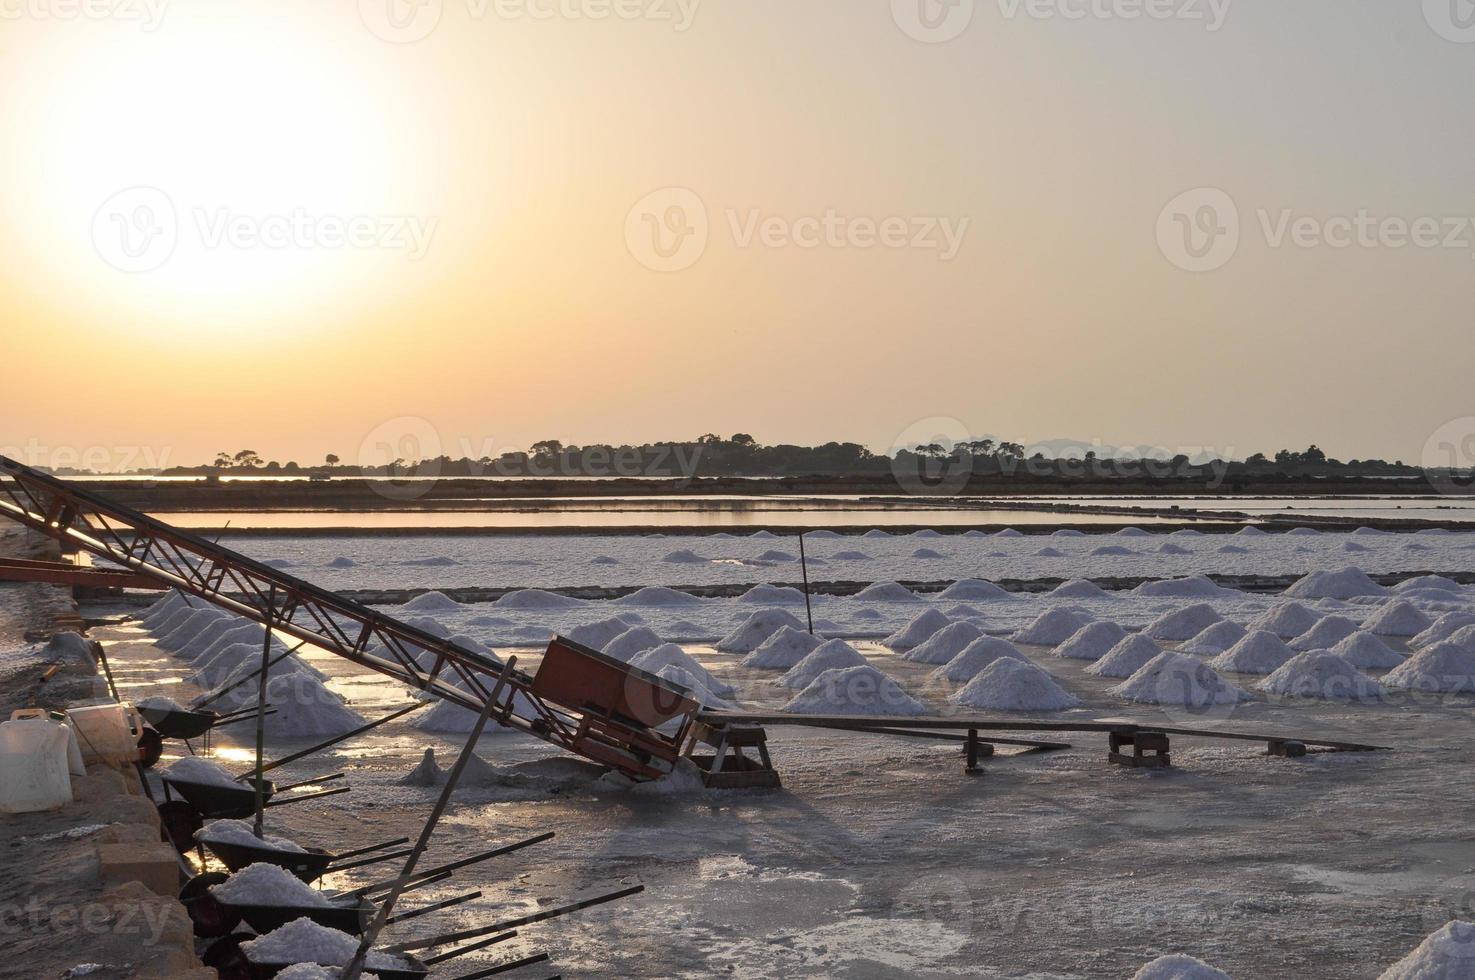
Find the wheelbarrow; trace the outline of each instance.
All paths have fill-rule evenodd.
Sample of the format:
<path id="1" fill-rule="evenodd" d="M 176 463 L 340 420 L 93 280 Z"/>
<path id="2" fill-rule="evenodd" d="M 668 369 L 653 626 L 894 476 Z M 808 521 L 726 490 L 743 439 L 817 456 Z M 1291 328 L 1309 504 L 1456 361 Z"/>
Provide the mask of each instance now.
<path id="1" fill-rule="evenodd" d="M 268 980 L 294 964 L 251 961 L 242 948 L 242 944 L 259 937 L 246 933 L 232 933 L 215 941 L 207 950 L 202 958 L 205 966 L 215 969 L 220 980 Z M 395 957 L 404 963 L 403 968 L 368 967 L 365 972 L 371 973 L 383 980 L 422 980 L 429 975 L 430 969 L 424 962 L 406 954 L 394 953 Z"/>
<path id="2" fill-rule="evenodd" d="M 166 800 L 156 805 L 167 837 L 182 854 L 195 848 L 195 835 L 202 827 L 205 819 L 240 819 L 254 814 L 256 795 L 254 783 L 231 785 L 185 781 L 164 774 L 162 778 Z M 264 807 L 287 805 L 349 792 L 349 786 L 286 798 L 274 799 L 276 795 L 295 789 L 343 778 L 342 772 L 282 786 L 263 779 Z M 181 799 L 172 799 L 176 793 Z"/>
<path id="3" fill-rule="evenodd" d="M 217 858 L 232 873 L 254 863 L 266 863 L 275 865 L 288 871 L 306 883 L 312 883 L 326 873 L 346 870 L 405 856 L 409 851 L 389 851 L 364 860 L 341 864 L 336 863 L 408 843 L 410 838 L 401 838 L 345 852 L 333 853 L 320 848 L 308 847 L 301 851 L 284 850 L 217 840 L 196 836 L 197 842 Z"/>

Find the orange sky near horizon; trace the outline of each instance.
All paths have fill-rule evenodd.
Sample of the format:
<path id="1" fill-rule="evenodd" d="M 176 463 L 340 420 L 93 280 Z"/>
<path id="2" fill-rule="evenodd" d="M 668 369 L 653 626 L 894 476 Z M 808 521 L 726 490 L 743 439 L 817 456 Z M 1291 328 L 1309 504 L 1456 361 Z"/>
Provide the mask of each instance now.
<path id="1" fill-rule="evenodd" d="M 1317 442 L 1335 455 L 1419 459 L 1434 434 L 1468 415 L 1475 214 L 1468 191 L 1475 141 L 1461 108 L 1475 71 L 1475 46 L 1427 21 L 1417 5 L 1232 3 L 1216 30 L 1198 20 L 1010 15 L 1011 2 L 970 3 L 957 37 L 930 36 L 904 1 L 442 0 L 335 3 L 103 0 L 76 17 L 61 0 L 25 0 L 0 19 L 0 237 L 3 446 L 44 465 L 91 451 L 139 465 L 194 464 L 247 445 L 272 459 L 355 458 L 386 431 L 429 432 L 450 455 L 492 455 L 542 439 L 621 443 L 746 431 L 765 442 L 859 441 L 879 450 L 953 431 L 1028 441 L 1057 438 L 1238 456 Z M 1236 209 L 1238 248 L 1210 271 L 1185 270 L 1170 201 L 1197 188 L 1221 189 Z M 1397 245 L 1386 222 L 1369 241 L 1340 245 L 1339 216 L 1470 222 L 1469 244 Z M 1284 213 L 1315 225 L 1304 243 L 1275 229 Z M 1186 234 L 1203 211 L 1196 197 L 1180 219 Z"/>

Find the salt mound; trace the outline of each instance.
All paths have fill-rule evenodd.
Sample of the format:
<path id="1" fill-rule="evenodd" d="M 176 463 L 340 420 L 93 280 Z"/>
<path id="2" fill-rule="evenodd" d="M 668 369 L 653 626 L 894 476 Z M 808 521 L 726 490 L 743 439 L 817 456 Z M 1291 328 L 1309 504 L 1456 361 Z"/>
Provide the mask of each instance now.
<path id="1" fill-rule="evenodd" d="M 652 587 L 648 586 L 613 601 L 624 604 L 659 607 L 667 607 L 700 604 L 702 600 L 694 595 L 665 587 Z"/>
<path id="2" fill-rule="evenodd" d="M 912 617 L 904 626 L 883 640 L 883 644 L 895 650 L 906 650 L 916 646 L 931 638 L 936 632 L 949 625 L 950 621 L 944 614 L 933 608 L 928 608 Z"/>
<path id="3" fill-rule="evenodd" d="M 1127 632 L 1116 623 L 1108 621 L 1088 623 L 1056 648 L 1055 655 L 1063 658 L 1087 661 L 1095 661 L 1102 657 L 1127 636 Z"/>
<path id="4" fill-rule="evenodd" d="M 1064 557 L 1064 553 L 1052 547 L 1047 547 L 1037 550 L 1034 554 L 1038 557 Z"/>
<path id="5" fill-rule="evenodd" d="M 1051 533 L 1051 537 L 1086 537 L 1085 533 L 1077 529 L 1059 529 Z"/>
<path id="6" fill-rule="evenodd" d="M 419 595 L 403 604 L 402 609 L 408 611 L 432 613 L 436 612 L 461 610 L 461 604 L 439 591 L 432 590 Z"/>
<path id="7" fill-rule="evenodd" d="M 1475 651 L 1475 625 L 1467 625 L 1460 628 L 1451 633 L 1445 642 L 1451 643 L 1464 649 Z"/>
<path id="8" fill-rule="evenodd" d="M 1461 628 L 1475 623 L 1475 614 L 1464 611 L 1452 611 L 1442 615 L 1425 630 L 1414 636 L 1409 642 L 1412 647 L 1419 648 L 1446 640 Z"/>
<path id="9" fill-rule="evenodd" d="M 1031 662 L 1005 656 L 997 659 L 981 671 L 948 700 L 961 706 L 1001 711 L 1059 711 L 1079 706 L 1080 700 L 1063 689 L 1048 672 Z"/>
<path id="10" fill-rule="evenodd" d="M 766 640 L 784 626 L 800 631 L 805 627 L 794 615 L 782 609 L 764 609 L 753 612 L 735 629 L 716 643 L 716 649 L 723 652 L 746 653 L 754 651 Z"/>
<path id="11" fill-rule="evenodd" d="M 722 697 L 731 697 L 735 692 L 731 686 L 717 679 L 705 667 L 674 643 L 665 643 L 638 654 L 629 661 L 630 666 L 654 674 L 659 674 L 662 669 L 668 666 L 677 667 L 698 679 L 701 686 Z"/>
<path id="12" fill-rule="evenodd" d="M 1318 536 L 1321 532 L 1317 529 L 1301 526 L 1293 528 L 1286 532 L 1287 536 Z"/>
<path id="13" fill-rule="evenodd" d="M 852 550 L 843 550 L 837 552 L 830 556 L 831 560 L 848 561 L 872 560 L 872 556 L 860 551 Z"/>
<path id="14" fill-rule="evenodd" d="M 301 963 L 291 965 L 276 974 L 277 980 L 340 980 L 341 971 L 335 968 L 322 966 L 311 963 Z M 379 974 L 371 973 L 361 973 L 361 977 L 367 980 L 375 980 Z"/>
<path id="15" fill-rule="evenodd" d="M 326 563 L 326 567 L 335 568 L 345 568 L 354 567 L 358 564 L 354 560 L 346 556 L 337 556 Z"/>
<path id="16" fill-rule="evenodd" d="M 1193 957 L 1183 954 L 1170 954 L 1158 958 L 1144 965 L 1130 980 L 1233 980 L 1229 975 Z"/>
<path id="17" fill-rule="evenodd" d="M 426 748 L 420 762 L 408 773 L 398 780 L 399 784 L 404 785 L 427 787 L 442 785 L 446 779 L 446 774 L 435 761 L 433 748 Z"/>
<path id="18" fill-rule="evenodd" d="M 346 966 L 357 952 L 359 940 L 345 933 L 319 925 L 304 917 L 295 920 L 261 937 L 241 942 L 240 948 L 251 962 L 261 964 L 286 964 L 313 963 L 330 966 Z M 382 952 L 369 952 L 364 965 L 371 969 L 403 969 L 408 965 L 403 959 Z"/>
<path id="19" fill-rule="evenodd" d="M 264 729 L 270 736 L 283 738 L 326 737 L 344 734 L 366 724 L 365 718 L 347 706 L 341 697 L 327 688 L 320 679 L 304 672 L 269 677 L 266 687 L 266 702 L 275 712 L 264 717 Z M 254 707 L 257 703 L 257 685 L 243 684 L 226 694 L 211 706 L 222 712 Z M 292 658 L 288 658 L 280 666 L 286 665 Z"/>
<path id="20" fill-rule="evenodd" d="M 1208 662 L 1210 666 L 1218 670 L 1255 675 L 1269 675 L 1294 657 L 1295 653 L 1274 633 L 1262 630 L 1253 630 L 1223 653 Z"/>
<path id="21" fill-rule="evenodd" d="M 1234 545 L 1226 544 L 1215 550 L 1219 553 L 1224 554 L 1247 554 L 1250 549 Z"/>
<path id="22" fill-rule="evenodd" d="M 915 716 L 927 713 L 923 704 L 910 696 L 891 678 L 869 663 L 850 667 L 827 670 L 817 676 L 797 695 L 783 707 L 783 711 L 792 713 L 890 716 Z"/>
<path id="23" fill-rule="evenodd" d="M 976 538 L 988 537 L 987 533 L 977 528 L 966 530 L 961 537 Z"/>
<path id="24" fill-rule="evenodd" d="M 1225 620 L 1210 626 L 1183 643 L 1178 648 L 1178 652 L 1183 653 L 1212 656 L 1224 652 L 1240 640 L 1246 635 L 1246 630 L 1238 624 Z"/>
<path id="25" fill-rule="evenodd" d="M 209 624 L 187 643 L 174 652 L 182 659 L 192 660 L 209 650 L 224 636 L 238 630 L 243 626 L 249 629 L 255 628 L 259 635 L 260 627 L 243 618 L 232 615 L 227 615 L 219 618 Z"/>
<path id="26" fill-rule="evenodd" d="M 251 643 L 236 643 L 229 646 L 212 656 L 196 658 L 190 680 L 200 688 L 208 690 L 218 687 L 244 664 L 250 664 L 252 672 L 259 668 L 261 657 L 260 645 Z"/>
<path id="27" fill-rule="evenodd" d="M 1352 565 L 1338 570 L 1323 570 L 1310 573 L 1288 587 L 1283 594 L 1298 598 L 1329 598 L 1345 599 L 1357 596 L 1390 594 L 1388 589 L 1374 582 L 1361 570 Z"/>
<path id="28" fill-rule="evenodd" d="M 586 605 L 585 600 L 579 599 L 540 589 L 520 589 L 507 593 L 492 603 L 499 608 L 533 610 L 562 609 Z"/>
<path id="29" fill-rule="evenodd" d="M 733 705 L 722 695 L 713 690 L 707 682 L 711 677 L 710 673 L 700 676 L 680 667 L 672 664 L 664 666 L 655 673 L 658 677 L 690 692 L 692 698 L 705 708 L 720 710 L 730 709 Z M 729 697 L 734 693 L 729 685 L 726 689 Z"/>
<path id="30" fill-rule="evenodd" d="M 1432 589 L 1455 593 L 1461 591 L 1458 583 L 1444 576 L 1436 575 L 1423 575 L 1414 577 L 1404 581 L 1393 587 L 1393 592 L 1402 593 L 1412 590 L 1421 590 Z"/>
<path id="31" fill-rule="evenodd" d="M 1088 618 L 1070 610 L 1057 608 L 1041 614 L 1028 625 L 1016 632 L 1011 638 L 1016 643 L 1023 643 L 1053 646 L 1061 643 L 1072 636 L 1088 623 Z"/>
<path id="32" fill-rule="evenodd" d="M 766 529 L 758 529 L 747 536 L 751 539 L 774 539 L 778 537 L 774 532 Z M 653 535 L 656 536 L 664 536 L 662 535 Z"/>
<path id="33" fill-rule="evenodd" d="M 1357 624 L 1346 617 L 1331 615 L 1320 620 L 1310 629 L 1290 642 L 1291 649 L 1301 652 L 1328 649 L 1358 630 Z"/>
<path id="34" fill-rule="evenodd" d="M 146 626 L 159 620 L 166 615 L 187 605 L 182 594 L 177 591 L 171 590 L 161 598 L 152 603 L 139 614 L 138 619 Z"/>
<path id="35" fill-rule="evenodd" d="M 995 538 L 1017 538 L 1025 536 L 1023 533 L 1013 528 L 1004 528 L 994 534 Z"/>
<path id="36" fill-rule="evenodd" d="M 193 783 L 222 787 L 240 787 L 234 776 L 217 762 L 201 757 L 187 756 L 174 761 L 164 770 L 162 774 L 180 782 Z"/>
<path id="37" fill-rule="evenodd" d="M 213 820 L 194 834 L 196 841 L 208 842 L 210 841 L 261 848 L 290 853 L 305 853 L 305 849 L 288 839 L 265 834 L 259 838 L 255 835 L 250 821 L 234 819 Z"/>
<path id="38" fill-rule="evenodd" d="M 1047 594 L 1053 598 L 1108 598 L 1110 594 L 1088 579 L 1072 579 L 1061 584 Z"/>
<path id="39" fill-rule="evenodd" d="M 817 530 L 805 532 L 805 536 L 812 539 L 823 538 L 833 539 L 842 537 L 842 535 L 831 529 L 819 529 Z"/>
<path id="40" fill-rule="evenodd" d="M 1151 533 L 1134 526 L 1127 526 L 1114 532 L 1115 536 L 1128 537 L 1149 537 Z"/>
<path id="41" fill-rule="evenodd" d="M 1367 677 L 1345 658 L 1326 651 L 1301 653 L 1281 666 L 1258 685 L 1257 689 L 1267 693 L 1328 700 L 1357 700 L 1378 698 L 1384 694 L 1384 687 Z"/>
<path id="42" fill-rule="evenodd" d="M 1163 651 L 1146 636 L 1140 633 L 1127 635 L 1109 651 L 1085 669 L 1087 673 L 1100 677 L 1125 679 L 1130 677 Z"/>
<path id="43" fill-rule="evenodd" d="M 208 887 L 208 891 L 214 898 L 231 905 L 310 907 L 326 908 L 331 904 L 325 895 L 280 866 L 257 861 L 230 875 L 225 882 Z"/>
<path id="44" fill-rule="evenodd" d="M 861 535 L 862 538 L 872 539 L 885 538 L 889 538 L 893 536 L 885 531 L 874 528 Z"/>
<path id="45" fill-rule="evenodd" d="M 972 601 L 1010 598 L 1011 594 L 994 583 L 979 579 L 962 579 L 951 584 L 939 594 L 939 598 L 957 601 Z"/>
<path id="46" fill-rule="evenodd" d="M 663 640 L 648 627 L 638 626 L 629 629 L 614 638 L 601 650 L 605 655 L 621 661 L 627 662 L 638 654 L 662 644 Z"/>
<path id="47" fill-rule="evenodd" d="M 969 622 L 954 622 L 937 631 L 927 640 L 901 655 L 901 659 L 916 663 L 940 665 L 948 663 L 974 641 L 983 635 L 982 631 Z"/>
<path id="48" fill-rule="evenodd" d="M 1267 536 L 1267 532 L 1254 525 L 1247 525 L 1235 532 L 1237 536 L 1256 537 Z"/>
<path id="49" fill-rule="evenodd" d="M 1372 549 L 1353 541 L 1346 541 L 1342 543 L 1341 548 L 1344 552 L 1355 553 L 1369 552 Z"/>
<path id="50" fill-rule="evenodd" d="M 1203 532 L 1189 528 L 1184 528 L 1171 532 L 1170 537 L 1204 537 Z"/>
<path id="51" fill-rule="evenodd" d="M 867 607 L 863 607 L 852 614 L 852 619 L 875 620 L 884 618 L 880 612 L 874 609 Z"/>
<path id="52" fill-rule="evenodd" d="M 1404 658 L 1386 645 L 1373 633 L 1363 630 L 1352 633 L 1330 648 L 1333 653 L 1343 657 L 1359 668 L 1379 670 L 1397 666 L 1404 662 Z"/>
<path id="53" fill-rule="evenodd" d="M 406 619 L 405 623 L 424 632 L 442 639 L 448 638 L 451 634 L 451 630 L 439 622 L 427 616 L 417 616 Z"/>
<path id="54" fill-rule="evenodd" d="M 709 560 L 688 549 L 680 549 L 666 554 L 661 560 L 667 562 L 674 563 L 697 564 L 704 564 Z"/>
<path id="55" fill-rule="evenodd" d="M 791 669 L 774 682 L 779 685 L 796 691 L 805 688 L 822 673 L 834 669 L 840 669 L 869 664 L 867 660 L 857 651 L 844 641 L 836 639 L 823 642 Z"/>
<path id="56" fill-rule="evenodd" d="M 1289 639 L 1302 635 L 1319 621 L 1321 617 L 1314 611 L 1300 603 L 1291 601 L 1277 605 L 1251 622 L 1249 626 L 1250 631 L 1259 630 L 1269 632 L 1283 639 Z"/>
<path id="57" fill-rule="evenodd" d="M 971 605 L 965 603 L 961 603 L 943 610 L 943 613 L 951 619 L 972 618 L 980 618 L 984 615 L 981 610 Z"/>
<path id="58" fill-rule="evenodd" d="M 757 556 L 757 560 L 768 562 L 789 562 L 797 560 L 794 554 L 783 551 L 770 549 L 763 552 Z"/>
<path id="59" fill-rule="evenodd" d="M 617 617 L 611 617 L 571 628 L 565 635 L 568 639 L 597 650 L 602 650 L 615 638 L 635 625 Z"/>
<path id="60" fill-rule="evenodd" d="M 1450 642 L 1440 642 L 1423 649 L 1384 677 L 1383 683 L 1392 688 L 1432 693 L 1475 693 L 1475 653 Z"/>
<path id="61" fill-rule="evenodd" d="M 1166 542 L 1157 549 L 1159 554 L 1182 555 L 1187 555 L 1192 554 L 1192 551 L 1171 542 Z"/>
<path id="62" fill-rule="evenodd" d="M 894 582 L 878 582 L 870 585 L 855 594 L 854 598 L 858 600 L 895 602 L 904 601 L 915 601 L 918 597 L 908 589 Z"/>
<path id="63" fill-rule="evenodd" d="M 996 660 L 1006 658 L 1024 661 L 1028 659 L 1010 642 L 1001 638 L 984 635 L 973 641 L 952 659 L 931 673 L 931 677 L 938 680 L 959 683 L 967 682 Z"/>
<path id="64" fill-rule="evenodd" d="M 1363 623 L 1363 628 L 1377 635 L 1400 637 L 1412 637 L 1426 629 L 1432 624 L 1432 620 L 1409 601 L 1398 599 L 1384 605 Z"/>
<path id="65" fill-rule="evenodd" d="M 773 633 L 741 661 L 741 665 L 752 669 L 787 670 L 793 667 L 823 642 L 807 632 L 785 625 Z"/>
<path id="66" fill-rule="evenodd" d="M 170 631 L 157 637 L 155 644 L 165 649 L 172 651 L 184 646 L 212 623 L 222 618 L 235 618 L 220 610 L 209 608 L 195 610 Z"/>
<path id="67" fill-rule="evenodd" d="M 152 696 L 134 702 L 135 707 L 141 709 L 148 709 L 164 711 L 179 711 L 186 710 L 183 705 L 171 698 L 163 696 Z"/>
<path id="68" fill-rule="evenodd" d="M 410 726 L 418 730 L 430 732 L 469 735 L 479 719 L 479 713 L 450 700 L 437 698 L 436 703 L 427 710 L 423 709 L 413 717 Z M 513 711 L 526 719 L 539 717 L 538 708 L 523 693 L 515 693 L 513 697 Z M 489 718 L 483 730 L 483 737 L 516 731 L 512 728 L 502 726 L 493 718 Z M 495 686 L 495 679 L 482 676 L 481 681 L 488 690 Z M 465 681 L 452 681 L 453 686 L 464 689 Z"/>
<path id="69" fill-rule="evenodd" d="M 916 549 L 912 552 L 910 557 L 917 559 L 941 559 L 946 556 L 932 549 L 923 547 Z"/>
<path id="70" fill-rule="evenodd" d="M 1205 663 L 1191 656 L 1170 652 L 1163 652 L 1145 664 L 1121 684 L 1111 688 L 1109 693 L 1137 703 L 1197 707 L 1238 703 L 1250 699 L 1248 693 L 1224 680 Z"/>
<path id="71" fill-rule="evenodd" d="M 1475 975 L 1475 924 L 1455 919 L 1430 935 L 1410 953 L 1379 976 L 1378 980 L 1466 980 Z"/>
<path id="72" fill-rule="evenodd" d="M 760 604 L 783 603 L 804 603 L 804 594 L 800 590 L 792 587 L 782 587 L 769 584 L 760 584 L 754 586 L 738 597 L 737 601 L 745 603 Z"/>
<path id="73" fill-rule="evenodd" d="M 1088 553 L 1092 556 L 1124 556 L 1138 554 L 1131 549 L 1117 545 L 1110 545 L 1094 548 Z"/>
<path id="74" fill-rule="evenodd" d="M 1180 641 L 1189 639 L 1223 619 L 1209 604 L 1199 603 L 1164 614 L 1147 626 L 1142 632 L 1155 639 L 1163 641 Z"/>
<path id="75" fill-rule="evenodd" d="M 1182 578 L 1149 582 L 1144 582 L 1132 590 L 1133 595 L 1153 597 L 1203 598 L 1224 597 L 1238 595 L 1239 591 L 1220 586 L 1205 576 L 1197 575 Z"/>

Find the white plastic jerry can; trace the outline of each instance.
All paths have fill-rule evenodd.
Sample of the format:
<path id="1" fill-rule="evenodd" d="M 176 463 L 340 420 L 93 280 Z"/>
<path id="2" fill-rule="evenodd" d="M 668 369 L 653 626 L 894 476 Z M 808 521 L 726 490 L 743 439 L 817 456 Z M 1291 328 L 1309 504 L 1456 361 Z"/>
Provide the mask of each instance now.
<path id="1" fill-rule="evenodd" d="M 0 812 L 13 813 L 37 812 L 60 807 L 72 802 L 71 781 L 68 758 L 71 736 L 68 728 L 42 717 L 26 717 L 0 723 Z"/>
<path id="2" fill-rule="evenodd" d="M 144 723 L 132 705 L 108 703 L 69 708 L 67 714 L 80 746 L 83 759 L 88 763 L 115 765 L 137 762 L 139 757 L 138 740 Z"/>

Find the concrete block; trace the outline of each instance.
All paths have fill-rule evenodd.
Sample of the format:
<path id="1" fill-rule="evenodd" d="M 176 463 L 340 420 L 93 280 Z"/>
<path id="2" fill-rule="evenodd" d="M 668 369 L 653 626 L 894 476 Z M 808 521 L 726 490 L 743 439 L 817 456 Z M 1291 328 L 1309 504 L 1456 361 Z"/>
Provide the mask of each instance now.
<path id="1" fill-rule="evenodd" d="M 180 872 L 176 853 L 171 845 L 161 842 L 144 843 L 143 842 L 101 844 L 97 847 L 100 866 L 100 875 L 104 883 L 141 882 L 157 895 L 176 896 L 180 887 Z"/>

